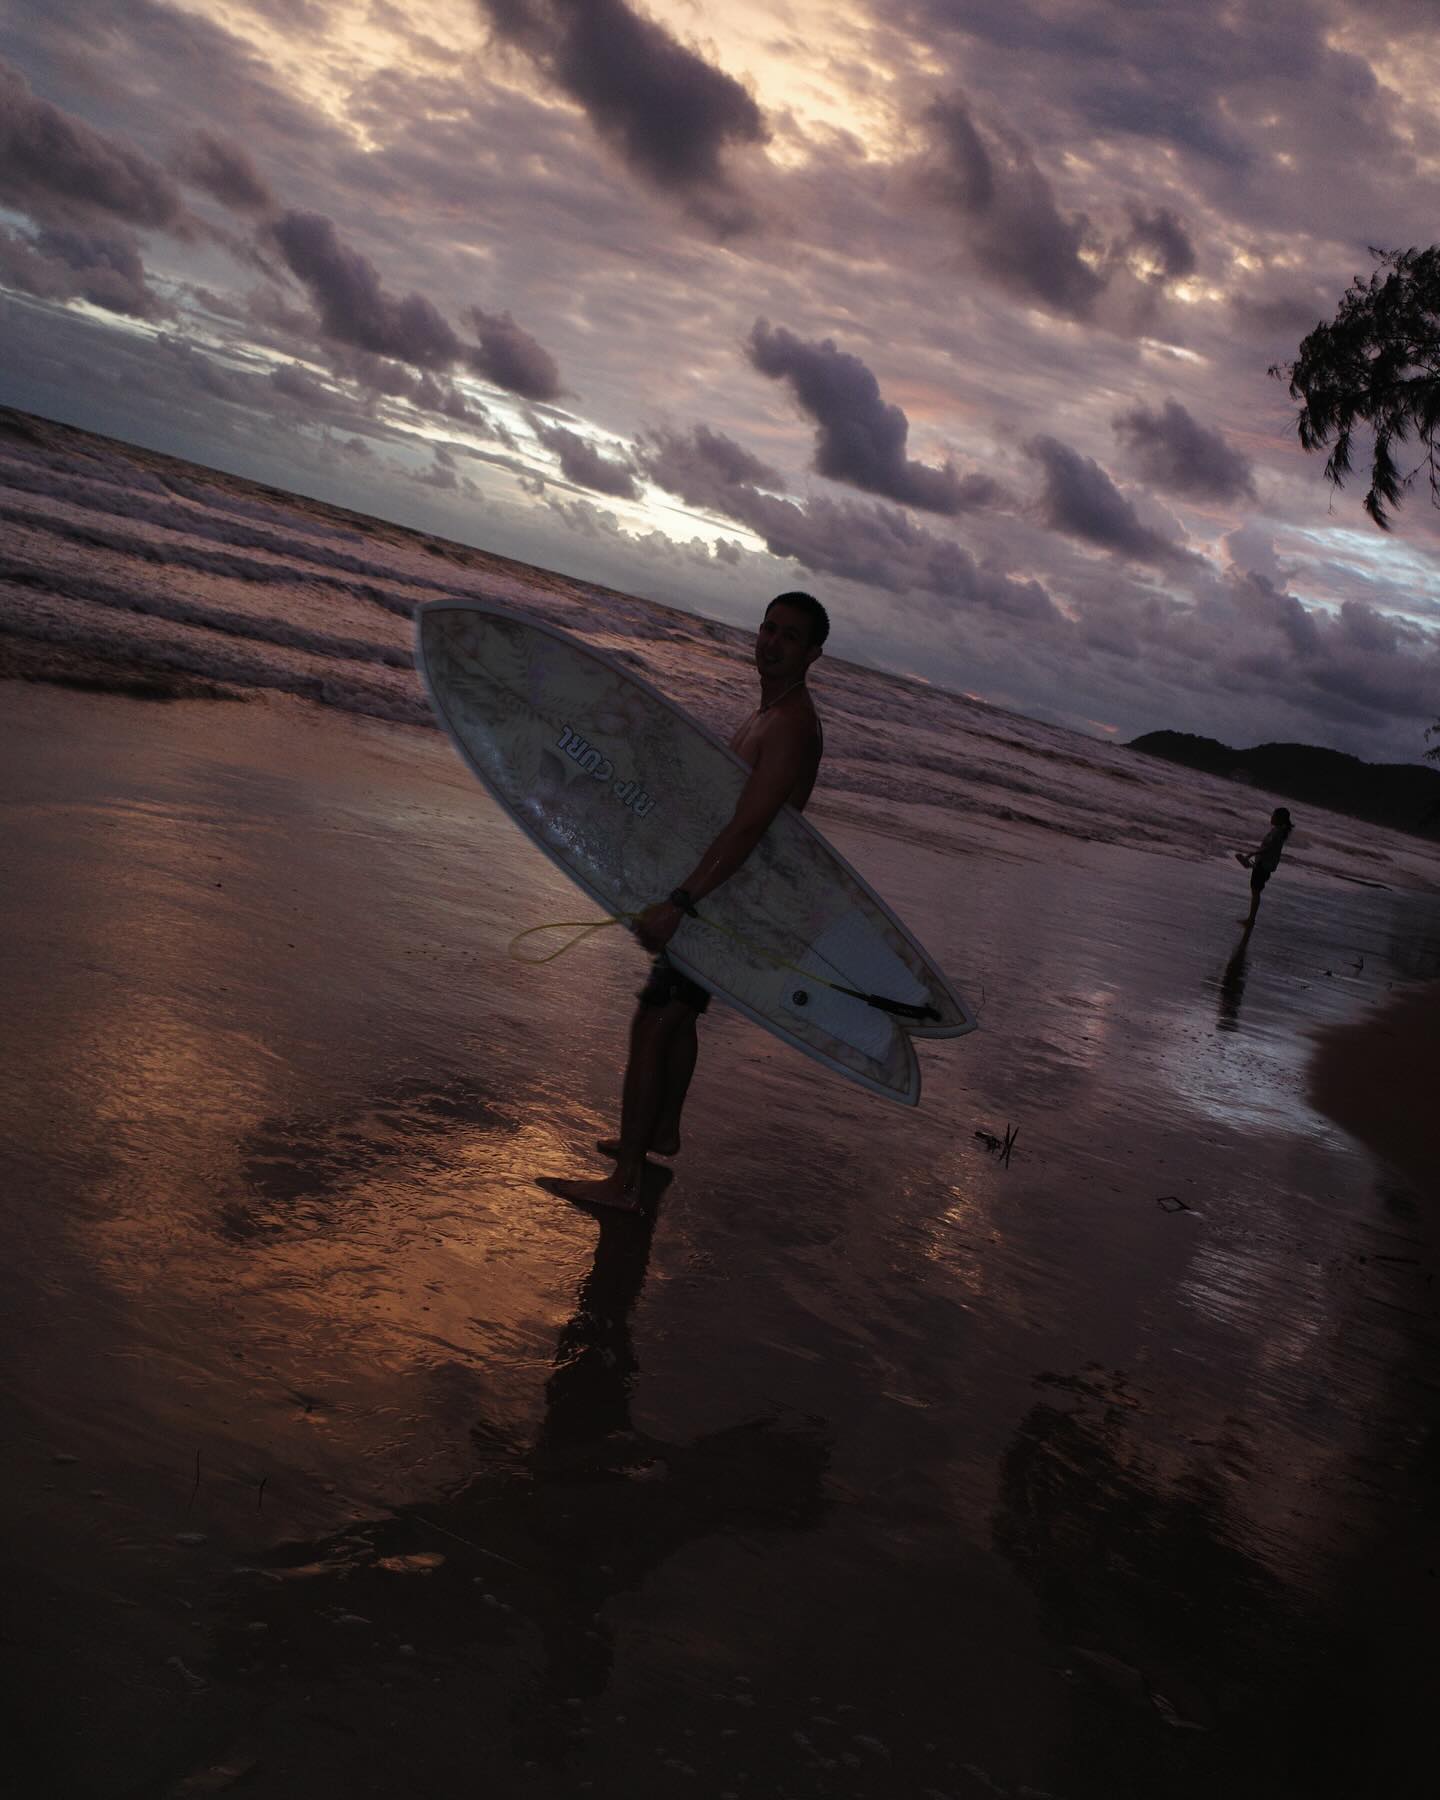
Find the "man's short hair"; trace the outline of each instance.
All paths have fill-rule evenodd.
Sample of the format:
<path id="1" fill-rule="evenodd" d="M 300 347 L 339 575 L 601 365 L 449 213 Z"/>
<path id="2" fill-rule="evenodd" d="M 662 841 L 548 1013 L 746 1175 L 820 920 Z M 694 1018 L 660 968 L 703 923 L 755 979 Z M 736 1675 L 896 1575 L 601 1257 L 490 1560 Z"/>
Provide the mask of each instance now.
<path id="1" fill-rule="evenodd" d="M 776 595 L 767 606 L 766 611 L 777 604 L 784 604 L 804 614 L 808 620 L 811 642 L 818 647 L 824 645 L 830 630 L 830 620 L 825 607 L 811 594 L 799 590 Z"/>

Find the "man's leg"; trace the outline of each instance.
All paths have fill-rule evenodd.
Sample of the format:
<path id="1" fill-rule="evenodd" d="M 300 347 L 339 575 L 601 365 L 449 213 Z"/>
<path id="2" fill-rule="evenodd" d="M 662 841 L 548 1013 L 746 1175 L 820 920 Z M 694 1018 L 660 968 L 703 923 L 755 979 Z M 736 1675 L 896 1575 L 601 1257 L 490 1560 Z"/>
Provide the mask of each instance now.
<path id="1" fill-rule="evenodd" d="M 669 1157 L 679 1153 L 681 1115 L 698 1056 L 698 1012 L 683 1003 L 663 1046 L 662 1088 L 660 1105 L 648 1149 L 649 1153 Z M 622 1135 L 597 1139 L 597 1148 L 605 1155 L 618 1158 L 621 1153 L 623 1130 Z M 627 1091 L 630 1084 L 627 1068 Z"/>
<path id="2" fill-rule="evenodd" d="M 698 1015 L 690 1006 L 684 1006 L 682 1016 L 676 1023 L 667 1046 L 664 1094 L 655 1129 L 652 1148 L 664 1155 L 675 1155 L 680 1147 L 680 1119 L 698 1056 Z"/>
<path id="3" fill-rule="evenodd" d="M 629 1053 L 623 1084 L 620 1139 L 616 1145 L 617 1167 L 610 1177 L 592 1182 L 555 1182 L 552 1187 L 565 1198 L 585 1204 L 611 1206 L 639 1211 L 639 1186 L 646 1159 L 670 1093 L 669 1064 L 672 1046 L 678 1049 L 685 1067 L 684 1086 L 688 1085 L 696 1057 L 694 1011 L 682 1001 L 671 1000 L 659 1005 L 642 1002 L 632 1022 Z"/>

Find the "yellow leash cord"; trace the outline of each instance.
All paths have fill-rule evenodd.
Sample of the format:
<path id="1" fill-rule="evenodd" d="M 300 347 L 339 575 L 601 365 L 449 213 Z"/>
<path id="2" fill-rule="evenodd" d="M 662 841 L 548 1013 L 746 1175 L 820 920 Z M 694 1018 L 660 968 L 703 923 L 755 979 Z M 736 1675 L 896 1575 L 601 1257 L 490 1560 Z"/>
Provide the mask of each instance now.
<path id="1" fill-rule="evenodd" d="M 559 958 L 595 933 L 616 925 L 630 925 L 642 915 L 635 913 L 622 913 L 594 921 L 555 921 L 528 928 L 515 935 L 507 945 L 507 955 L 513 960 L 531 966 L 541 966 Z M 752 956 L 774 968 L 792 973 L 805 981 L 862 1001 L 892 1015 L 919 1021 L 941 1016 L 933 1006 L 920 1006 L 858 991 L 828 979 L 775 956 L 736 931 L 693 911 L 690 916 L 706 926 L 727 936 Z M 571 930 L 575 934 L 557 949 L 545 955 L 535 956 L 520 952 L 517 947 L 528 937 L 561 929 Z"/>
<path id="2" fill-rule="evenodd" d="M 555 921 L 528 928 L 515 935 L 507 945 L 507 955 L 513 960 L 531 966 L 540 966 L 558 959 L 594 933 L 615 925 L 633 923 L 640 915 L 636 913 L 623 913 L 595 921 Z M 547 954 L 536 956 L 520 952 L 517 947 L 526 939 L 537 934 L 560 929 L 572 929 L 576 934 L 557 949 Z"/>

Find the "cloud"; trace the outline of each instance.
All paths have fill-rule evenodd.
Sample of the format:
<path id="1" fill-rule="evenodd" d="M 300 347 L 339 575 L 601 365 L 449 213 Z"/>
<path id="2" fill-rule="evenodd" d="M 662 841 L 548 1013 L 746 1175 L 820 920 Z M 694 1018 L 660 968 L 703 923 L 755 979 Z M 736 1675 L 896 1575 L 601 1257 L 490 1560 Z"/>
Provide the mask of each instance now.
<path id="1" fill-rule="evenodd" d="M 464 316 L 479 338 L 479 346 L 467 354 L 474 371 L 499 387 L 533 401 L 552 401 L 563 392 L 556 360 L 535 338 L 516 323 L 509 312 L 491 314 L 472 306 Z"/>
<path id="2" fill-rule="evenodd" d="M 961 240 L 978 274 L 1025 298 L 1067 318 L 1086 319 L 1105 285 L 1103 278 L 1080 256 L 1091 236 L 1089 221 L 1082 212 L 1065 217 L 1059 210 L 1049 181 L 1038 168 L 1028 148 L 1013 131 L 979 123 L 965 98 L 956 95 L 932 103 L 927 115 L 941 159 L 930 171 L 928 185 L 960 228 Z"/>
<path id="3" fill-rule="evenodd" d="M 646 473 L 666 490 L 739 523 L 761 538 L 773 556 L 796 561 L 813 572 L 896 593 L 921 592 L 950 604 L 982 607 L 1004 615 L 1037 621 L 1061 616 L 1041 584 L 982 567 L 959 543 L 917 524 L 899 507 L 815 497 L 801 502 L 762 491 L 746 477 L 763 478 L 774 473 L 732 440 L 702 425 L 687 436 L 668 431 L 648 433 L 639 459 Z"/>
<path id="4" fill-rule="evenodd" d="M 728 513 L 737 489 L 748 487 L 783 492 L 786 484 L 782 475 L 725 434 L 700 423 L 687 434 L 662 428 L 642 433 L 637 461 L 651 480 L 692 506 Z"/>
<path id="5" fill-rule="evenodd" d="M 181 176 L 232 210 L 244 213 L 264 213 L 276 210 L 277 204 L 274 194 L 242 148 L 206 130 L 198 129 L 190 134 L 177 153 L 176 166 Z"/>
<path id="6" fill-rule="evenodd" d="M 622 0 L 478 0 L 498 36 L 525 51 L 562 91 L 582 107 L 594 128 L 646 182 L 681 196 L 693 211 L 723 233 L 743 228 L 751 219 L 722 164 L 723 153 L 732 146 L 763 144 L 768 135 L 759 107 L 743 85 Z"/>
<path id="7" fill-rule="evenodd" d="M 311 296 L 327 334 L 344 344 L 421 368 L 450 368 L 460 357 L 464 346 L 431 302 L 416 292 L 397 299 L 384 292 L 378 273 L 366 257 L 341 241 L 331 220 L 325 215 L 288 211 L 270 223 L 267 231 L 280 253 Z"/>
<path id="8" fill-rule="evenodd" d="M 274 366 L 269 377 L 270 384 L 276 392 L 310 410 L 319 411 L 329 406 L 334 399 L 333 393 L 299 364 L 288 362 Z"/>
<path id="9" fill-rule="evenodd" d="M 1139 207 L 1131 207 L 1131 229 L 1122 247 L 1133 255 L 1137 252 L 1153 265 L 1154 278 L 1164 281 L 1181 279 L 1195 271 L 1198 261 L 1195 249 L 1182 220 L 1169 208 L 1159 207 L 1148 213 Z"/>
<path id="10" fill-rule="evenodd" d="M 1247 458 L 1229 446 L 1218 431 L 1201 426 L 1179 402 L 1168 398 L 1161 409 L 1151 411 L 1142 406 L 1115 416 L 1111 422 L 1116 435 L 1129 450 L 1143 479 L 1151 484 L 1188 497 L 1205 500 L 1236 500 L 1256 497 L 1253 471 Z"/>
<path id="11" fill-rule="evenodd" d="M 102 214 L 138 226 L 183 232 L 188 228 L 180 190 L 164 170 L 129 144 L 101 132 L 34 95 L 21 72 L 0 61 L 0 200 L 40 222 L 86 227 Z"/>
<path id="12" fill-rule="evenodd" d="M 616 497 L 635 499 L 640 495 L 631 467 L 604 458 L 593 444 L 567 428 L 536 425 L 538 439 L 558 456 L 564 476 L 576 484 Z"/>
<path id="13" fill-rule="evenodd" d="M 1046 480 L 1041 500 L 1041 515 L 1051 528 L 1147 563 L 1169 562 L 1184 554 L 1178 545 L 1142 523 L 1130 501 L 1125 498 L 1097 462 L 1051 436 L 1039 435 L 1027 442 L 1026 449 L 1041 465 Z"/>
<path id="14" fill-rule="evenodd" d="M 150 288 L 140 252 L 128 235 L 51 226 L 37 231 L 34 236 L 0 230 L 0 283 L 44 299 L 82 298 L 105 310 L 140 318 L 167 317 L 171 310 Z"/>
<path id="15" fill-rule="evenodd" d="M 155 340 L 153 355 L 157 364 L 168 364 L 184 376 L 191 386 L 208 397 L 239 405 L 254 405 L 260 383 L 254 375 L 238 375 L 227 369 L 217 360 L 184 337 L 161 333 Z"/>
<path id="16" fill-rule="evenodd" d="M 423 372 L 417 380 L 411 396 L 418 407 L 439 413 L 455 421 L 511 441 L 509 433 L 500 428 L 483 407 L 469 400 L 451 383 L 438 380 L 428 372 Z"/>
<path id="17" fill-rule="evenodd" d="M 908 419 L 901 408 L 883 401 L 876 377 L 860 358 L 839 350 L 831 339 L 811 343 L 758 318 L 746 346 L 751 363 L 761 374 L 788 381 L 801 407 L 819 425 L 813 467 L 825 477 L 928 511 L 952 515 L 995 499 L 1001 490 L 987 477 L 974 475 L 961 479 L 951 462 L 938 469 L 906 458 Z"/>

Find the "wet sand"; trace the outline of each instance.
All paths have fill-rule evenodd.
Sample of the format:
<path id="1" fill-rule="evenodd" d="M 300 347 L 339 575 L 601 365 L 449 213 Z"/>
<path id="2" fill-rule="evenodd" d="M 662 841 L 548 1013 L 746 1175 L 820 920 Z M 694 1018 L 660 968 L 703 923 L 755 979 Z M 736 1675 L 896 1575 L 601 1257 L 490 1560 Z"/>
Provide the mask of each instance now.
<path id="1" fill-rule="evenodd" d="M 399 1795 L 720 1795 L 1389 1796 L 1403 1791 L 1433 1716 L 1437 1361 L 1427 1159 L 1337 1058 L 1370 1070 L 1394 987 L 1436 971 L 1436 897 L 1277 877 L 1248 945 L 1233 925 L 1244 891 L 1229 870 L 1022 830 L 966 860 L 816 816 L 983 1005 L 981 1034 L 924 1049 L 921 1109 L 886 1108 L 717 1009 L 709 1017 L 683 1151 L 650 1227 L 563 1208 L 535 1180 L 593 1168 L 587 1144 L 611 1123 L 624 1021 L 641 963 L 617 933 L 540 972 L 504 960 L 513 929 L 575 910 L 566 884 L 499 818 L 434 735 L 278 701 L 163 706 L 5 684 L 3 721 L 3 1172 L 9 1228 L 1 1314 L 8 1368 L 4 1684 L 27 1795 Z M 1007 1167 L 975 1133 L 1021 1128 Z"/>

